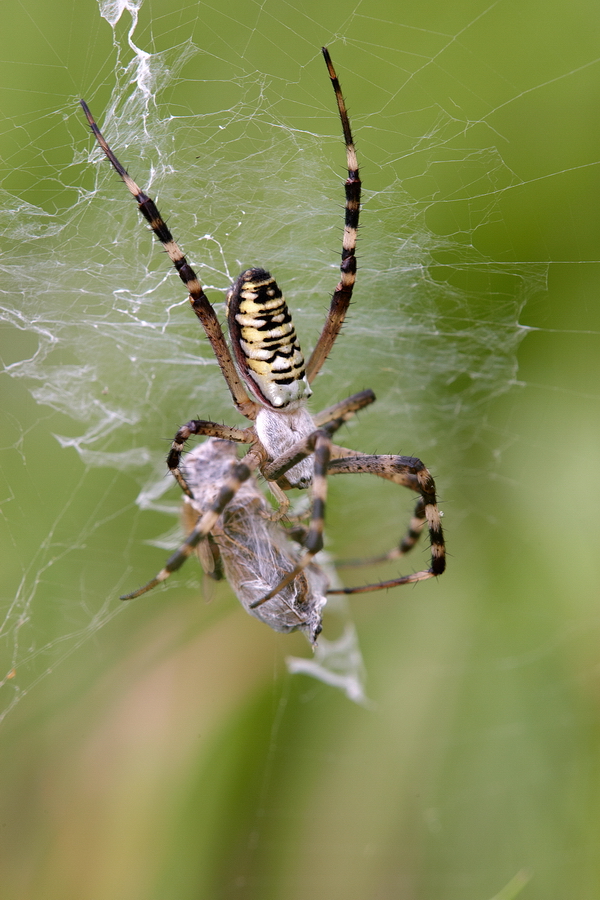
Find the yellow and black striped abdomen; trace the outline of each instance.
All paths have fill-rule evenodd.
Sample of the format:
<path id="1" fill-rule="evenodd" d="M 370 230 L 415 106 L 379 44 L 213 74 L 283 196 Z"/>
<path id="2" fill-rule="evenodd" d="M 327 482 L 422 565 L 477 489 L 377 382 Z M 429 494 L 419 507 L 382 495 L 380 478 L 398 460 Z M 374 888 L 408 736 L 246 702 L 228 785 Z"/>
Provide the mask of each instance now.
<path id="1" fill-rule="evenodd" d="M 259 268 L 252 268 L 243 272 L 232 286 L 227 297 L 228 324 L 237 367 L 247 387 L 258 401 L 270 408 L 281 409 L 311 394 L 305 372 L 305 363 L 292 320 L 284 298 L 276 282 L 268 272 Z"/>

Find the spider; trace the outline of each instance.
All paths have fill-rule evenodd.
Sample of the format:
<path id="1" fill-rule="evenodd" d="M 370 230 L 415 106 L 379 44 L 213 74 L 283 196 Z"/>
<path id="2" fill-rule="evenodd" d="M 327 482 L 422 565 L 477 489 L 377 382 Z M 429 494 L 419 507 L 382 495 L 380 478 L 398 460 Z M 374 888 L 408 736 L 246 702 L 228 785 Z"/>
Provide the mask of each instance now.
<path id="1" fill-rule="evenodd" d="M 288 489 L 312 487 L 310 523 L 303 541 L 304 554 L 270 591 L 250 603 L 251 610 L 259 608 L 297 579 L 323 545 L 324 514 L 327 490 L 326 475 L 369 473 L 409 488 L 419 495 L 409 530 L 396 549 L 383 558 L 399 557 L 415 544 L 426 522 L 431 544 L 431 562 L 427 569 L 374 584 L 336 590 L 329 593 L 359 593 L 413 583 L 441 575 L 445 568 L 445 548 L 434 480 L 419 458 L 394 455 L 368 455 L 333 444 L 332 435 L 356 412 L 376 400 L 371 390 L 352 396 L 315 415 L 310 415 L 306 403 L 312 392 L 311 385 L 334 345 L 350 303 L 356 275 L 355 251 L 360 208 L 361 182 L 350 124 L 340 85 L 327 48 L 322 50 L 336 99 L 346 147 L 348 177 L 345 183 L 345 220 L 339 280 L 332 297 L 324 326 L 306 366 L 286 302 L 274 278 L 261 267 L 244 269 L 227 293 L 227 316 L 232 352 L 231 354 L 215 312 L 197 277 L 152 200 L 135 183 L 110 149 L 84 100 L 80 102 L 96 140 L 138 204 L 138 208 L 165 249 L 187 289 L 192 308 L 204 328 L 237 410 L 252 423 L 248 428 L 231 427 L 205 420 L 193 419 L 177 430 L 166 463 L 187 497 L 193 500 L 193 492 L 181 468 L 181 454 L 190 435 L 201 435 L 249 445 L 246 455 L 232 467 L 208 509 L 201 515 L 185 542 L 169 559 L 161 571 L 144 586 L 120 598 L 134 599 L 170 577 L 213 530 L 220 516 L 245 481 L 260 471 L 280 506 L 273 518 L 283 518 L 289 510 Z"/>

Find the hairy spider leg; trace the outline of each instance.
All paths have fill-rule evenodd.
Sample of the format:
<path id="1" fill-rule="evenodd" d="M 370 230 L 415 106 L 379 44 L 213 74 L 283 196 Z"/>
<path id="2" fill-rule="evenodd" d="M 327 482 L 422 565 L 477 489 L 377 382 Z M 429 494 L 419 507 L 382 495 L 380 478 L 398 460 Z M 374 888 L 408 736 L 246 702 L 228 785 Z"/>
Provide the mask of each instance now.
<path id="1" fill-rule="evenodd" d="M 206 296 L 199 280 L 160 214 L 153 200 L 142 191 L 118 160 L 103 136 L 84 100 L 79 100 L 94 136 L 108 159 L 138 204 L 139 210 L 164 248 L 188 291 L 191 305 L 201 323 L 210 342 L 237 409 L 247 418 L 254 419 L 257 411 L 257 404 L 249 398 L 238 375 L 220 325 L 213 308 Z"/>
<path id="2" fill-rule="evenodd" d="M 332 296 L 330 307 L 325 324 L 315 347 L 307 363 L 306 372 L 309 383 L 313 381 L 329 354 L 340 331 L 350 304 L 356 277 L 356 258 L 355 254 L 360 210 L 361 184 L 356 152 L 346 107 L 338 79 L 327 48 L 321 48 L 323 53 L 336 98 L 346 146 L 348 177 L 345 183 L 345 222 L 340 270 L 340 280 Z"/>
<path id="3" fill-rule="evenodd" d="M 206 420 L 190 420 L 177 431 L 167 458 L 167 464 L 169 469 L 186 495 L 193 499 L 193 494 L 181 470 L 181 456 L 186 442 L 191 435 L 204 435 L 234 442 L 251 444 L 256 443 L 256 436 L 252 428 L 246 429 L 233 428 Z"/>
<path id="4" fill-rule="evenodd" d="M 441 575 L 446 568 L 445 546 L 440 513 L 437 504 L 435 483 L 433 478 L 419 458 L 389 455 L 357 455 L 347 458 L 332 459 L 329 465 L 329 474 L 374 474 L 386 479 L 418 490 L 422 506 L 418 501 L 406 540 L 410 548 L 417 541 L 412 539 L 411 531 L 421 531 L 418 521 L 422 515 L 427 523 L 431 548 L 431 561 L 428 569 L 378 583 L 352 588 L 332 589 L 329 593 L 340 594 L 364 593 L 417 582 Z M 417 487 L 413 488 L 412 477 L 416 477 Z M 405 476 L 411 476 L 410 480 Z"/>
<path id="5" fill-rule="evenodd" d="M 420 496 L 415 505 L 407 530 L 398 543 L 386 553 L 366 558 L 343 560 L 336 560 L 336 567 L 340 568 L 362 566 L 379 564 L 397 559 L 407 554 L 419 542 L 426 520 L 424 499 Z M 390 475 L 379 472 L 373 472 L 377 476 L 408 488 L 416 493 L 420 492 L 419 483 L 417 476 L 408 472 L 396 472 Z M 331 459 L 335 460 L 364 457 L 365 453 L 333 444 L 331 448 Z M 335 468 L 330 466 L 330 474 L 341 474 Z"/>
<path id="6" fill-rule="evenodd" d="M 243 483 L 250 477 L 263 459 L 261 452 L 250 450 L 243 461 L 236 463 L 232 469 L 231 475 L 222 485 L 217 497 L 197 523 L 186 540 L 180 547 L 169 559 L 161 571 L 144 586 L 128 594 L 121 596 L 120 600 L 129 600 L 137 598 L 167 579 L 172 573 L 180 568 L 194 551 L 198 544 L 210 533 L 222 512 Z"/>

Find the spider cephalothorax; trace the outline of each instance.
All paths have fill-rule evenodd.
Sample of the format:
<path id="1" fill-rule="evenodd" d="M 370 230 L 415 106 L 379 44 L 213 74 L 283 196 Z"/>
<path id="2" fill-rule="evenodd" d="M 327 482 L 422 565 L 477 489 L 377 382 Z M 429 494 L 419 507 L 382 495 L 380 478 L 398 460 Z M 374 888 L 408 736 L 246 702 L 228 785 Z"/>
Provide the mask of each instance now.
<path id="1" fill-rule="evenodd" d="M 249 445 L 247 455 L 230 467 L 208 508 L 204 510 L 185 541 L 154 579 L 122 599 L 135 598 L 164 580 L 184 562 L 193 551 L 217 526 L 220 517 L 241 487 L 257 470 L 265 477 L 280 506 L 270 519 L 281 519 L 290 507 L 285 492 L 292 488 L 312 488 L 310 522 L 303 539 L 304 555 L 278 579 L 271 579 L 267 593 L 248 604 L 255 610 L 297 580 L 322 546 L 322 539 L 327 475 L 369 473 L 411 489 L 419 495 L 408 531 L 397 547 L 380 559 L 393 559 L 412 549 L 426 523 L 431 541 L 431 560 L 429 568 L 373 585 L 328 591 L 332 593 L 360 593 L 423 580 L 440 575 L 445 569 L 444 541 L 433 478 L 419 458 L 365 454 L 333 444 L 332 436 L 352 415 L 376 399 L 371 391 L 363 391 L 313 416 L 305 405 L 313 382 L 338 336 L 351 300 L 356 274 L 355 252 L 360 206 L 361 184 L 351 129 L 340 86 L 327 49 L 322 49 L 336 98 L 346 146 L 348 176 L 345 183 L 345 219 L 340 276 L 321 335 L 305 365 L 291 316 L 277 283 L 266 270 L 254 266 L 243 271 L 228 292 L 227 301 L 231 353 L 215 313 L 197 277 L 151 199 L 136 184 L 111 151 L 84 101 L 82 106 L 97 141 L 137 202 L 140 211 L 163 245 L 189 293 L 190 302 L 207 335 L 238 411 L 253 423 L 248 428 L 230 427 L 205 420 L 192 420 L 178 430 L 168 457 L 168 466 L 189 499 L 195 496 L 180 466 L 184 446 L 190 435 L 203 435 Z"/>

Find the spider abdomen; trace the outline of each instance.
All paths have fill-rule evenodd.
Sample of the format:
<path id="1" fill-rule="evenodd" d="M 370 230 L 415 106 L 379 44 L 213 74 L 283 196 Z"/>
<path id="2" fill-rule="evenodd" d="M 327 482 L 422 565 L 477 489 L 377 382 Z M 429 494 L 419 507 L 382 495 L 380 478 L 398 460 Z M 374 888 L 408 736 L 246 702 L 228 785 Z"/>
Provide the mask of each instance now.
<path id="1" fill-rule="evenodd" d="M 282 409 L 310 395 L 311 391 L 306 377 L 304 360 L 289 310 L 281 291 L 269 272 L 259 268 L 244 270 L 232 286 L 227 297 L 228 322 L 232 345 L 238 370 L 247 387 L 262 405 L 272 409 Z"/>

